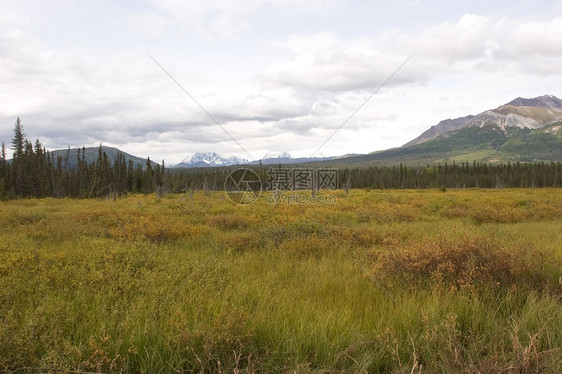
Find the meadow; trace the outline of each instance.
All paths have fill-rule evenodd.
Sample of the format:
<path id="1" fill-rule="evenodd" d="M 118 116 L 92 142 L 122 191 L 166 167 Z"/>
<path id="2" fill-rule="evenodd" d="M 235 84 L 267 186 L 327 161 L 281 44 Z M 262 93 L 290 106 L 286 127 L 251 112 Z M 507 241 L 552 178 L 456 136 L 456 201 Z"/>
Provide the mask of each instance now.
<path id="1" fill-rule="evenodd" d="M 324 191 L 320 194 L 337 198 L 336 204 L 268 204 L 264 195 L 254 204 L 234 205 L 221 193 L 188 193 L 162 196 L 134 195 L 117 199 L 25 199 L 0 202 L 0 373 L 147 373 L 252 372 L 323 373 L 330 372 L 439 373 L 562 373 L 562 189 L 553 189 L 376 190 Z"/>

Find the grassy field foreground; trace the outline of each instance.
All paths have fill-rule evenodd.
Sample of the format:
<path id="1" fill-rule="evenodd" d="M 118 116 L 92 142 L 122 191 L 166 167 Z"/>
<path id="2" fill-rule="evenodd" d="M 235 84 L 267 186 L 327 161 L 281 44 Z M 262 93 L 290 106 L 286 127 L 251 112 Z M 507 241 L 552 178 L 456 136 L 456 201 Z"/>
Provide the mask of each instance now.
<path id="1" fill-rule="evenodd" d="M 474 190 L 369 191 L 351 190 L 348 196 L 336 190 L 322 193 L 337 197 L 337 204 L 268 205 L 264 197 L 250 205 L 240 206 L 230 203 L 223 194 L 206 195 L 131 196 L 115 201 L 55 199 L 0 201 L 0 373 L 42 372 L 165 373 L 204 372 L 415 372 L 562 373 L 562 294 L 559 279 L 562 274 L 562 189 Z"/>

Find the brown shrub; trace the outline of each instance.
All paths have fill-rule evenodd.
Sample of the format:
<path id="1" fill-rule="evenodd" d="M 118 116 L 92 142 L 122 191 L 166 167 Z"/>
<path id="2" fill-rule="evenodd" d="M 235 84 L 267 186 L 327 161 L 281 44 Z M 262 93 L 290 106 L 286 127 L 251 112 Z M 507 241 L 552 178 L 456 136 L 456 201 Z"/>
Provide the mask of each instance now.
<path id="1" fill-rule="evenodd" d="M 544 289 L 549 281 L 549 275 L 545 268 L 547 261 L 546 254 L 529 244 L 514 244 L 508 248 L 502 247 L 497 241 L 487 237 L 478 237 L 473 239 L 465 238 L 454 240 L 442 238 L 435 242 L 424 242 L 416 244 L 408 248 L 402 247 L 392 250 L 378 252 L 375 256 L 375 264 L 372 271 L 373 275 L 382 282 L 390 283 L 389 286 L 400 284 L 409 287 L 436 287 L 446 289 L 473 289 L 485 286 L 531 289 Z"/>

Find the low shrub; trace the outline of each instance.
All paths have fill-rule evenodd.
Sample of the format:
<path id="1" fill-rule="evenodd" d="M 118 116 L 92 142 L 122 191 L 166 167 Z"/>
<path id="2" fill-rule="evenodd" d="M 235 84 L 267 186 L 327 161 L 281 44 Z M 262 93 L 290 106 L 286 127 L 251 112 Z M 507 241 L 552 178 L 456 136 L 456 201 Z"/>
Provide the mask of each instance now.
<path id="1" fill-rule="evenodd" d="M 392 250 L 381 250 L 375 254 L 372 275 L 381 281 L 390 283 L 394 286 L 398 284 L 408 287 L 436 287 L 446 289 L 472 289 L 491 286 L 496 287 L 525 289 L 544 290 L 552 281 L 552 272 L 548 271 L 549 267 L 553 269 L 560 267 L 547 258 L 547 254 L 530 244 L 514 243 L 507 249 L 496 240 L 486 237 L 452 239 L 441 238 L 434 242 L 413 243 L 410 247 L 399 247 Z"/>

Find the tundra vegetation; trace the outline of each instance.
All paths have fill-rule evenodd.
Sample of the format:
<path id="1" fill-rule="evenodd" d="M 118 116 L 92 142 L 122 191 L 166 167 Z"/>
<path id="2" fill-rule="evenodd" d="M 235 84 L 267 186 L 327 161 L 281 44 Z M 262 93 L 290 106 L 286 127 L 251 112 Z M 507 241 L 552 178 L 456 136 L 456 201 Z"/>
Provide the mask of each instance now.
<path id="1" fill-rule="evenodd" d="M 162 196 L 133 194 L 117 199 L 21 199 L 0 202 L 0 373 L 65 373 L 88 372 L 111 373 L 267 372 L 514 373 L 558 373 L 562 371 L 562 294 L 559 279 L 562 274 L 562 191 L 558 189 L 443 189 L 418 190 L 377 190 L 320 191 L 337 199 L 337 204 L 268 204 L 264 196 L 251 205 L 234 205 L 220 192 L 195 192 Z"/>

